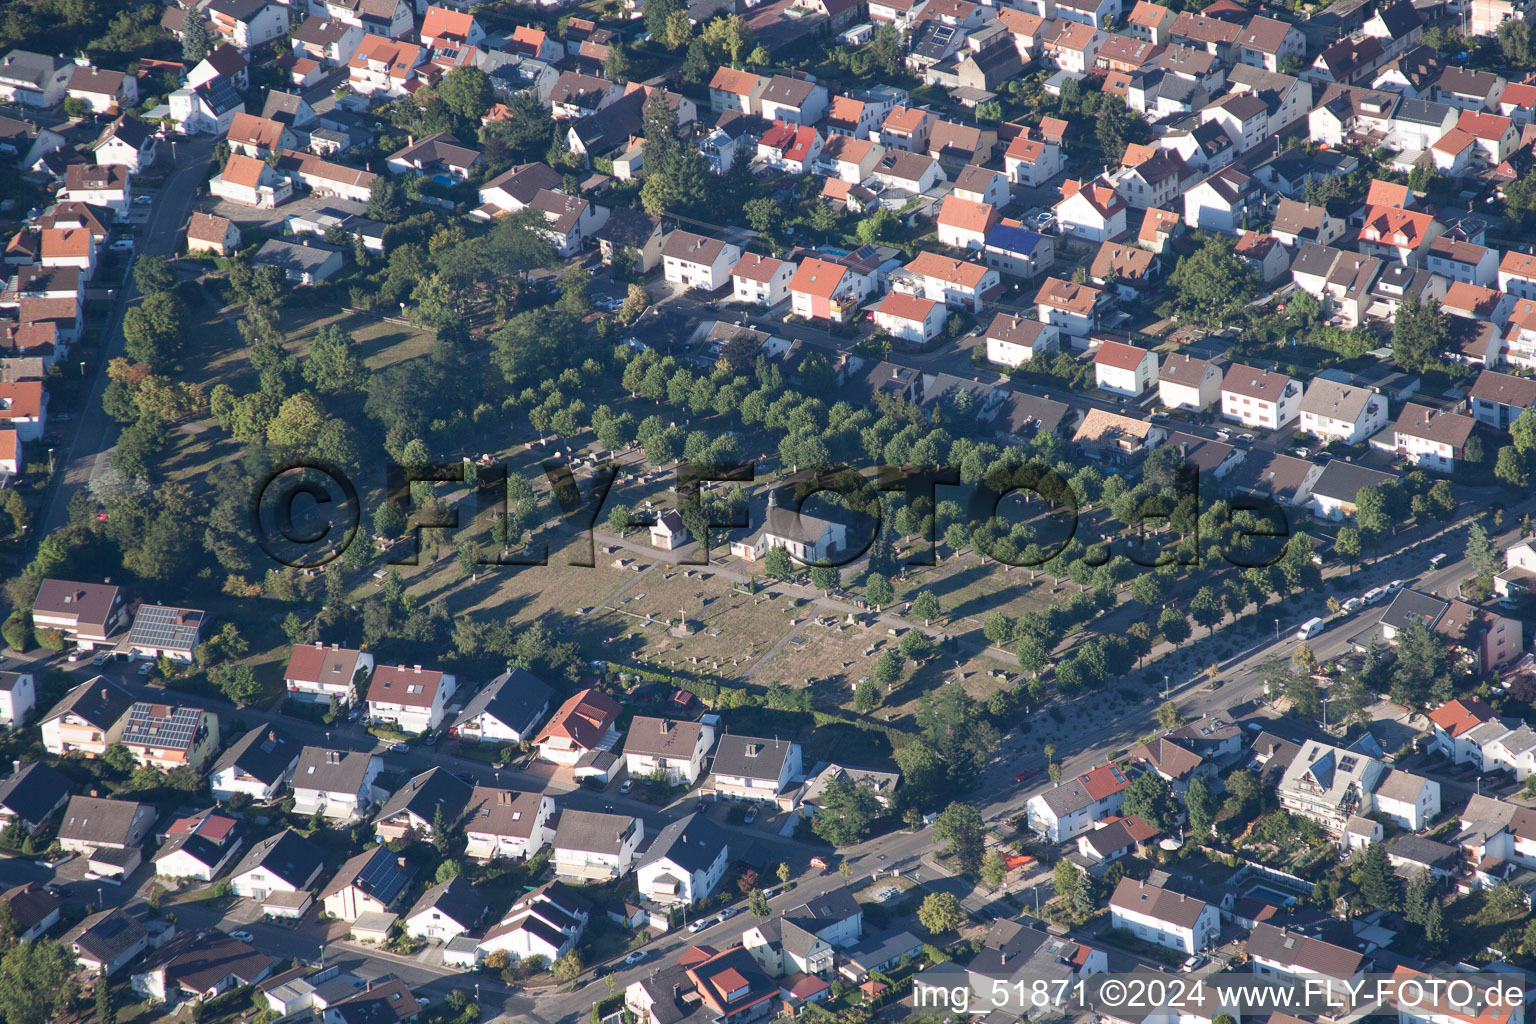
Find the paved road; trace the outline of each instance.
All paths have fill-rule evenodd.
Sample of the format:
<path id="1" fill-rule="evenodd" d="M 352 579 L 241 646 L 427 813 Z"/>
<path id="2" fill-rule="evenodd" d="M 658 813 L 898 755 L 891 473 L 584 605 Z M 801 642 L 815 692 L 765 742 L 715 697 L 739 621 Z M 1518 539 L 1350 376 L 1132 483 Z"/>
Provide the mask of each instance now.
<path id="1" fill-rule="evenodd" d="M 111 359 L 123 355 L 122 317 L 128 306 L 139 297 L 130 277 L 118 291 L 103 338 L 102 352 L 93 369 L 88 393 L 83 409 L 70 411 L 74 416 L 73 431 L 66 436 L 62 453 L 63 470 L 50 494 L 40 523 L 44 534 L 66 525 L 68 505 L 74 493 L 107 468 L 120 426 L 102 409 L 102 395 L 108 382 L 104 368 Z M 180 233 L 194 208 L 197 185 L 206 178 L 215 143 L 212 138 L 199 136 L 191 139 L 177 139 L 171 143 L 172 156 L 160 158 L 174 160 L 174 169 L 156 196 L 148 221 L 137 239 L 140 254 L 170 256 L 179 248 Z"/>

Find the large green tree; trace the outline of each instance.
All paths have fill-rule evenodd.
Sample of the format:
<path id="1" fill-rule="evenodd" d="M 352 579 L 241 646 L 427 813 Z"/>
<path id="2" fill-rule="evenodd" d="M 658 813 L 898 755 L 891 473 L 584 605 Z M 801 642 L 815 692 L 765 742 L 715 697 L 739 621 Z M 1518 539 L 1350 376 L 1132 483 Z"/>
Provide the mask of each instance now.
<path id="1" fill-rule="evenodd" d="M 985 850 L 985 824 L 979 811 L 972 805 L 955 802 L 948 805 L 936 818 L 932 827 L 937 838 L 947 843 L 947 852 L 955 857 L 958 865 L 964 873 L 974 873 L 979 870 Z"/>
<path id="2" fill-rule="evenodd" d="M 180 356 L 185 332 L 186 308 L 170 290 L 151 293 L 139 304 L 130 308 L 124 315 L 122 326 L 126 352 L 134 361 L 148 365 L 153 372 L 162 373 L 172 368 Z"/>
<path id="3" fill-rule="evenodd" d="M 1214 234 L 1196 251 L 1180 260 L 1168 282 L 1174 291 L 1173 305 L 1175 310 L 1185 318 L 1204 324 L 1220 324 L 1229 321 L 1233 313 L 1247 303 L 1256 292 L 1258 278 L 1235 257 L 1232 240 Z"/>
<path id="4" fill-rule="evenodd" d="M 1409 293 L 1400 303 L 1393 319 L 1392 346 L 1394 359 L 1402 368 L 1416 374 L 1445 368 L 1443 356 L 1449 333 L 1447 318 L 1440 310 L 1438 301 L 1421 302 L 1417 294 Z"/>
<path id="5" fill-rule="evenodd" d="M 824 789 L 821 804 L 812 821 L 812 829 L 818 837 L 838 847 L 853 845 L 866 839 L 874 822 L 884 811 L 870 789 L 844 778 L 832 780 Z"/>

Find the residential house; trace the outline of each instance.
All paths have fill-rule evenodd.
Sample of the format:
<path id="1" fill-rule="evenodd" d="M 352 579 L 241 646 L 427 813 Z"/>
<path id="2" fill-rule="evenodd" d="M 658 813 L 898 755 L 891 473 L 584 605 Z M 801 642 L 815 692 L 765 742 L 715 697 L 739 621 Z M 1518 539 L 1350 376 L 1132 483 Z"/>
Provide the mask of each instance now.
<path id="1" fill-rule="evenodd" d="M 1472 414 L 1478 422 L 1498 430 L 1508 430 L 1511 425 L 1525 410 L 1536 407 L 1536 381 L 1490 370 L 1484 368 L 1474 381 L 1468 395 Z"/>
<path id="2" fill-rule="evenodd" d="M 663 275 L 667 283 L 708 292 L 718 291 L 729 283 L 731 270 L 741 258 L 741 250 L 737 245 L 680 230 L 674 230 L 667 237 L 662 249 Z"/>
<path id="3" fill-rule="evenodd" d="M 1335 835 L 1341 833 L 1345 823 L 1352 815 L 1371 811 L 1371 796 L 1386 769 L 1380 761 L 1364 754 L 1327 745 L 1315 740 L 1306 740 L 1277 787 L 1281 807 L 1313 820 Z"/>
<path id="4" fill-rule="evenodd" d="M 289 126 L 278 121 L 241 112 L 235 115 L 226 138 L 232 150 L 245 156 L 263 159 L 269 155 L 292 149 L 297 145 L 297 138 Z"/>
<path id="5" fill-rule="evenodd" d="M 878 328 L 895 338 L 921 345 L 933 340 L 943 333 L 948 313 L 945 305 L 941 302 L 908 294 L 900 291 L 893 291 L 886 294 L 874 309 L 874 320 Z"/>
<path id="6" fill-rule="evenodd" d="M 585 811 L 568 808 L 562 811 L 555 831 L 553 864 L 556 875 L 581 879 L 586 882 L 615 880 L 627 874 L 633 866 L 644 834 L 644 824 L 641 819 L 628 815 Z"/>
<path id="7" fill-rule="evenodd" d="M 230 256 L 241 247 L 241 235 L 239 229 L 230 219 L 194 211 L 188 223 L 186 238 L 186 246 L 189 254 L 208 252 L 216 256 Z"/>
<path id="8" fill-rule="evenodd" d="M 537 956 L 550 963 L 570 950 L 579 940 L 590 917 L 591 904 L 575 890 L 561 882 L 553 881 L 517 900 L 502 921 L 489 929 L 478 945 L 477 955 L 482 958 L 497 950 L 503 952 L 514 962 Z"/>
<path id="9" fill-rule="evenodd" d="M 714 744 L 715 728 L 712 721 L 691 722 L 637 715 L 632 721 L 625 740 L 624 753 L 627 771 L 631 778 L 644 778 L 662 773 L 669 785 L 694 784 L 704 772 L 704 761 Z"/>
<path id="10" fill-rule="evenodd" d="M 826 88 L 812 81 L 775 74 L 763 89 L 758 100 L 760 107 L 756 112 L 769 121 L 785 121 L 800 125 L 811 125 L 821 120 L 829 104 L 829 97 Z"/>
<path id="11" fill-rule="evenodd" d="M 1063 198 L 1055 205 L 1057 221 L 1063 234 L 1095 242 L 1110 241 L 1125 233 L 1127 226 L 1126 210 L 1129 206 L 1111 185 L 1097 180 L 1086 183 L 1067 178 L 1061 189 Z"/>
<path id="12" fill-rule="evenodd" d="M 1278 73 L 1288 57 L 1301 58 L 1305 56 L 1307 46 L 1305 37 L 1296 26 L 1260 15 L 1254 15 L 1242 30 L 1236 41 L 1236 56 L 1240 63 Z"/>
<path id="13" fill-rule="evenodd" d="M 57 840 L 65 851 L 87 854 L 88 870 L 105 877 L 126 878 L 139 866 L 142 856 L 139 848 L 149 834 L 158 813 L 151 805 L 132 801 L 73 795 L 60 819 Z"/>
<path id="14" fill-rule="evenodd" d="M 0 827 L 18 826 L 28 835 L 37 835 L 67 803 L 71 796 L 72 781 L 44 762 L 31 762 L 17 768 L 10 776 L 0 783 Z"/>
<path id="15" fill-rule="evenodd" d="M 465 812 L 476 787 L 437 765 L 409 779 L 394 792 L 373 819 L 376 838 L 383 843 L 434 838 L 440 817 L 444 828 L 453 828 Z"/>
<path id="16" fill-rule="evenodd" d="M 597 752 L 611 751 L 620 737 L 615 725 L 622 709 L 614 700 L 601 692 L 590 688 L 578 692 L 564 702 L 556 711 L 533 742 L 541 760 L 574 767 L 585 758 Z"/>
<path id="17" fill-rule="evenodd" d="M 357 94 L 371 98 L 394 99 L 413 93 L 420 86 L 419 69 L 427 60 L 428 52 L 421 46 L 370 32 L 363 37 L 347 64 L 349 88 Z"/>
<path id="18" fill-rule="evenodd" d="M 554 839 L 549 822 L 555 811 L 553 798 L 544 794 L 476 786 L 467 806 L 464 822 L 467 856 L 480 861 L 490 861 L 498 858 L 523 859 L 533 855 Z"/>
<path id="19" fill-rule="evenodd" d="M 13 49 L 0 58 L 0 100 L 23 107 L 50 108 L 64 102 L 76 65 L 67 59 L 19 49 Z"/>
<path id="20" fill-rule="evenodd" d="M 784 799 L 790 784 L 802 776 L 801 746 L 795 741 L 776 739 L 771 740 L 734 734 L 726 734 L 720 738 L 712 766 L 712 789 L 717 797 L 775 802 Z"/>
<path id="21" fill-rule="evenodd" d="M 1322 472 L 1312 486 L 1312 506 L 1314 514 L 1320 518 L 1336 520 L 1355 515 L 1357 495 L 1360 489 L 1367 486 L 1379 487 L 1396 479 L 1393 475 L 1339 459 L 1333 459 L 1326 464 Z"/>
<path id="22" fill-rule="evenodd" d="M 943 302 L 948 306 L 979 314 L 988 297 L 1001 286 L 998 271 L 977 263 L 962 261 L 924 251 L 917 254 L 914 259 L 890 276 L 891 287 L 895 290 Z"/>
<path id="23" fill-rule="evenodd" d="M 1143 765 L 1169 783 L 1174 793 L 1181 794 L 1187 792 L 1190 782 L 1197 777 L 1209 778 L 1215 774 L 1215 765 L 1207 762 L 1200 754 L 1170 737 L 1158 737 L 1131 748 L 1127 755 L 1132 762 Z"/>
<path id="24" fill-rule="evenodd" d="M 1240 234 L 1249 218 L 1255 214 L 1262 199 L 1262 194 L 1256 180 L 1233 167 L 1229 166 L 1219 170 L 1184 193 L 1184 220 L 1190 228 L 1236 236 Z"/>
<path id="25" fill-rule="evenodd" d="M 1089 870 L 1093 872 L 1125 857 L 1136 854 L 1161 834 L 1138 815 L 1115 816 L 1095 822 L 1093 828 L 1077 837 L 1078 855 L 1092 865 Z"/>
<path id="26" fill-rule="evenodd" d="M 465 181 L 480 163 L 480 152 L 461 143 L 451 132 L 437 132 L 419 139 L 410 139 L 408 145 L 389 156 L 386 162 L 387 169 L 394 174 L 413 174 L 417 176 L 446 176 L 456 182 Z"/>
<path id="27" fill-rule="evenodd" d="M 210 194 L 234 203 L 265 209 L 272 209 L 289 199 L 292 192 L 291 183 L 270 166 L 261 160 L 238 154 L 232 154 L 222 171 L 209 182 Z"/>
<path id="28" fill-rule="evenodd" d="M 1106 764 L 1091 769 L 1087 772 L 1062 781 L 1027 801 L 1025 810 L 1027 827 L 1053 842 L 1064 842 L 1088 830 L 1094 821 L 1119 812 L 1125 790 L 1131 782 L 1116 765 Z"/>
<path id="29" fill-rule="evenodd" d="M 244 843 L 243 831 L 236 819 L 217 813 L 211 809 L 188 817 L 176 819 L 166 831 L 165 840 L 153 858 L 156 876 L 173 879 L 195 879 L 209 883 L 222 872 Z"/>
<path id="30" fill-rule="evenodd" d="M 257 725 L 224 751 L 209 771 L 210 788 L 216 801 L 229 801 L 242 794 L 257 802 L 266 802 L 274 798 L 288 783 L 297 764 L 300 748 L 292 739 L 279 733 L 274 725 Z"/>
<path id="31" fill-rule="evenodd" d="M 711 895 L 720 884 L 731 861 L 728 837 L 725 832 L 701 814 L 693 813 L 670 823 L 659 832 L 636 867 L 638 890 L 642 897 L 661 905 L 692 904 Z"/>
<path id="32" fill-rule="evenodd" d="M 284 673 L 285 687 L 290 698 L 313 703 L 328 703 L 334 699 L 343 706 L 351 705 L 356 698 L 361 684 L 366 682 L 374 667 L 374 657 L 372 653 L 317 642 L 295 645 Z"/>
<path id="33" fill-rule="evenodd" d="M 107 748 L 121 739 L 129 708 L 136 702 L 129 693 L 102 676 L 97 676 L 71 690 L 42 720 L 41 731 L 44 746 L 50 753 L 61 756 L 78 752 L 90 757 L 100 756 Z"/>
<path id="34" fill-rule="evenodd" d="M 1361 974 L 1371 966 L 1364 952 L 1351 946 L 1339 945 L 1317 936 L 1291 930 L 1264 922 L 1255 923 L 1248 940 L 1249 956 L 1252 974 L 1333 991 L 1337 982 L 1340 997 L 1346 990 L 1342 986 L 1349 983 L 1358 984 Z"/>
<path id="35" fill-rule="evenodd" d="M 1311 382 L 1300 404 L 1300 430 L 1322 438 L 1339 440 L 1347 444 L 1358 444 L 1373 436 L 1385 427 L 1388 404 L 1386 398 L 1365 388 L 1347 385 L 1318 377 Z"/>
<path id="36" fill-rule="evenodd" d="M 379 666 L 373 673 L 366 696 L 369 721 L 389 723 L 408 733 L 424 733 L 441 726 L 448 701 L 457 690 L 456 676 L 416 665 L 410 666 Z"/>
<path id="37" fill-rule="evenodd" d="M 303 58 L 311 59 L 328 68 L 345 67 L 356 52 L 366 34 L 361 25 L 319 14 L 312 14 L 290 32 L 294 53 Z"/>
<path id="38" fill-rule="evenodd" d="M 232 82 L 222 77 L 216 77 L 201 84 L 176 90 L 167 97 L 172 122 L 183 132 L 191 135 L 204 134 L 223 135 L 227 132 L 236 114 L 244 112 L 244 101 Z"/>
<path id="39" fill-rule="evenodd" d="M 1126 929 L 1138 939 L 1193 954 L 1214 945 L 1220 933 L 1220 913 L 1217 907 L 1191 896 L 1128 877 L 1121 879 L 1109 901 L 1112 927 Z"/>
<path id="40" fill-rule="evenodd" d="M 708 85 L 711 110 L 718 114 L 731 109 L 745 114 L 762 115 L 761 97 L 768 85 L 768 79 L 751 72 L 743 71 L 721 65 Z"/>
<path id="41" fill-rule="evenodd" d="M 953 248 L 979 250 L 983 248 L 988 234 L 1001 218 L 992 204 L 972 201 L 952 195 L 944 199 L 936 223 L 939 243 Z"/>
<path id="42" fill-rule="evenodd" d="M 1114 341 L 1105 341 L 1099 347 L 1094 356 L 1096 386 L 1100 389 L 1129 397 L 1140 397 L 1158 380 L 1158 356 L 1150 350 Z"/>
<path id="43" fill-rule="evenodd" d="M 334 750 L 306 745 L 301 751 L 292 778 L 295 813 L 308 816 L 318 811 L 332 821 L 351 822 L 360 818 L 366 810 L 381 798 L 374 784 L 383 767 L 382 758 L 362 752 Z"/>
<path id="44" fill-rule="evenodd" d="M 47 394 L 40 379 L 0 382 L 0 429 L 9 428 L 15 435 L 18 442 L 39 441 L 44 435 L 46 420 Z"/>
<path id="45" fill-rule="evenodd" d="M 320 899 L 327 914 L 345 921 L 355 922 L 364 914 L 386 914 L 405 891 L 414 873 L 405 858 L 394 853 L 386 846 L 379 846 L 360 853 L 346 861 L 320 893 Z"/>
<path id="46" fill-rule="evenodd" d="M 1240 423 L 1245 427 L 1275 430 L 1298 418 L 1302 396 L 1302 385 L 1285 374 L 1263 370 L 1240 364 L 1234 364 L 1224 373 L 1221 391 L 1221 414 L 1224 419 Z"/>
<path id="47" fill-rule="evenodd" d="M 744 253 L 730 271 L 733 299 L 763 308 L 775 306 L 788 297 L 790 283 L 797 269 L 796 265 L 790 262 L 752 253 Z"/>
<path id="48" fill-rule="evenodd" d="M 856 318 L 858 304 L 868 292 L 869 283 L 867 278 L 848 267 L 833 262 L 807 256 L 800 263 L 788 286 L 793 314 L 807 319 L 846 323 Z"/>
<path id="49" fill-rule="evenodd" d="M 106 127 L 94 145 L 94 153 L 98 164 L 124 166 L 132 173 L 138 173 L 150 167 L 156 159 L 157 147 L 157 137 L 146 123 L 123 114 Z"/>
<path id="50" fill-rule="evenodd" d="M 323 1024 L 374 1024 L 393 1021 L 410 1022 L 417 1020 L 429 997 L 417 997 L 405 981 L 390 974 L 364 983 L 362 989 L 327 1005 L 320 1018 Z"/>
<path id="51" fill-rule="evenodd" d="M 290 828 L 254 843 L 230 874 L 232 889 L 237 895 L 263 904 L 263 912 L 271 916 L 287 918 L 302 917 L 312 902 L 311 892 L 324 866 L 324 853 L 319 847 Z"/>
<path id="52" fill-rule="evenodd" d="M 1466 443 L 1476 422 L 1472 417 L 1457 412 L 1445 411 L 1410 402 L 1405 405 L 1393 428 L 1393 442 L 1395 450 L 1404 455 L 1413 465 L 1443 473 L 1451 473 L 1463 455 Z"/>
<path id="53" fill-rule="evenodd" d="M 88 583 L 48 578 L 43 580 L 33 601 L 32 619 L 35 627 L 44 630 L 57 630 L 82 650 L 90 650 L 111 640 L 123 626 L 124 596 L 120 587 L 110 583 Z M 102 679 L 104 685 L 116 690 L 116 686 Z M 72 694 L 80 692 L 79 687 Z"/>
<path id="54" fill-rule="evenodd" d="M 1057 328 L 1060 333 L 1074 339 L 1084 339 L 1097 327 L 1099 307 L 1104 297 L 1104 292 L 1087 284 L 1080 284 L 1048 276 L 1034 297 L 1039 319 Z"/>
<path id="55" fill-rule="evenodd" d="M 1168 437 L 1167 430 L 1146 420 L 1094 408 L 1085 414 L 1072 439 L 1088 458 L 1107 463 L 1121 465 L 1134 463 Z"/>
<path id="56" fill-rule="evenodd" d="M 548 713 L 553 690 L 536 676 L 522 668 L 510 668 L 475 693 L 456 719 L 450 731 L 460 741 L 518 744 L 531 737 L 535 729 Z"/>
<path id="57" fill-rule="evenodd" d="M 98 248 L 90 230 L 86 228 L 52 228 L 41 231 L 40 263 L 46 267 L 73 267 L 79 269 L 84 279 L 89 280 L 94 274 L 98 260 Z"/>
<path id="58" fill-rule="evenodd" d="M 1059 329 L 1053 324 L 1002 312 L 996 314 L 984 332 L 988 362 L 1014 368 L 1027 362 L 1039 354 L 1046 354 L 1059 349 Z"/>
<path id="59" fill-rule="evenodd" d="M 283 36 L 289 30 L 289 8 L 285 5 L 265 0 L 211 0 L 200 9 L 207 17 L 210 38 L 216 36 L 243 54 Z"/>
<path id="60" fill-rule="evenodd" d="M 1021 133 L 1010 141 L 1004 153 L 1004 166 L 1008 179 L 1015 183 L 1031 187 L 1040 187 L 1061 172 L 1064 166 L 1064 161 L 1061 148 L 1042 139 L 1033 138 L 1027 133 Z"/>
<path id="61" fill-rule="evenodd" d="M 202 764 L 219 746 L 218 715 L 200 708 L 138 701 L 130 708 L 120 741 L 139 764 L 168 771 L 183 767 L 200 768 Z"/>
<path id="62" fill-rule="evenodd" d="M 584 199 L 548 189 L 540 189 L 530 204 L 531 208 L 542 214 L 545 223 L 540 232 L 555 248 L 558 255 L 569 258 L 579 253 L 584 247 L 587 240 L 595 236 L 607 221 L 609 209 Z"/>
<path id="63" fill-rule="evenodd" d="M 60 921 L 63 901 L 49 893 L 36 882 L 27 882 L 0 893 L 0 904 L 9 908 L 10 917 L 14 924 L 14 933 L 19 941 L 34 942 L 41 938 Z"/>
<path id="64" fill-rule="evenodd" d="M 1112 290 L 1122 301 L 1133 301 L 1148 295 L 1160 275 L 1161 265 L 1156 254 L 1146 249 L 1118 242 L 1105 242 L 1100 244 L 1088 269 L 1089 280 L 1106 291 Z"/>
<path id="65" fill-rule="evenodd" d="M 757 159 L 764 167 L 796 175 L 808 173 L 821 156 L 824 145 L 821 135 L 812 127 L 776 120 L 760 137 L 756 149 Z"/>
<path id="66" fill-rule="evenodd" d="M 119 646 L 134 658 L 158 659 L 164 657 L 173 663 L 192 663 L 207 617 L 202 610 L 145 603 L 138 606 L 127 635 Z"/>
<path id="67" fill-rule="evenodd" d="M 416 938 L 446 942 L 475 928 L 489 911 L 485 897 L 463 875 L 457 875 L 428 888 L 403 918 L 403 926 L 406 934 Z"/>
<path id="68" fill-rule="evenodd" d="M 1203 411 L 1220 401 L 1223 375 L 1221 369 L 1214 361 L 1197 358 L 1184 353 L 1173 353 L 1162 359 L 1158 372 L 1159 404 L 1170 409 L 1182 408 Z"/>
<path id="69" fill-rule="evenodd" d="M 1459 600 L 1448 600 L 1406 588 L 1398 592 L 1380 617 L 1381 637 L 1389 643 L 1414 623 L 1423 623 L 1447 642 L 1464 650 L 1478 673 L 1491 672 L 1519 658 L 1522 652 L 1522 625 L 1518 619 L 1507 617 Z"/>
<path id="70" fill-rule="evenodd" d="M 146 950 L 149 943 L 149 932 L 139 921 L 127 914 L 123 909 L 114 907 L 88 916 L 74 929 L 65 935 L 64 941 L 74 955 L 75 962 L 80 968 L 94 976 L 104 973 L 110 977 Z"/>
<path id="71" fill-rule="evenodd" d="M 1411 832 L 1421 831 L 1439 814 L 1441 807 L 1439 782 L 1401 770 L 1389 769 L 1378 782 L 1371 795 L 1373 812 L 1388 818 L 1401 828 Z"/>
<path id="72" fill-rule="evenodd" d="M 1293 248 L 1308 242 L 1327 247 L 1343 235 L 1345 228 L 1344 221 L 1328 212 L 1326 206 L 1320 205 L 1315 206 L 1282 197 L 1277 204 L 1270 234 L 1283 245 Z"/>
<path id="73" fill-rule="evenodd" d="M 1051 270 L 1055 262 L 1055 247 L 1053 238 L 1027 228 L 1020 221 L 1003 218 L 988 232 L 983 248 L 986 266 L 995 270 L 1001 275 L 1028 280 Z"/>

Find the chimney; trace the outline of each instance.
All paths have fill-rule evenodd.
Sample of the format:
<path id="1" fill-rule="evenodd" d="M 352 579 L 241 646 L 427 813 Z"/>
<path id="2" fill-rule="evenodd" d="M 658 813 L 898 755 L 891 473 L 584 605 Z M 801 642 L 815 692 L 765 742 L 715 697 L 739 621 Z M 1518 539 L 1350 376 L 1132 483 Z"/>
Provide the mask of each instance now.
<path id="1" fill-rule="evenodd" d="M 13 772 L 19 773 L 21 766 L 21 762 L 18 758 L 17 760 L 13 760 Z"/>
<path id="2" fill-rule="evenodd" d="M 275 730 L 269 730 L 267 738 L 269 742 L 276 742 Z"/>
<path id="3" fill-rule="evenodd" d="M 407 859 L 403 856 L 399 856 L 397 860 L 398 867 L 404 871 L 407 867 Z"/>

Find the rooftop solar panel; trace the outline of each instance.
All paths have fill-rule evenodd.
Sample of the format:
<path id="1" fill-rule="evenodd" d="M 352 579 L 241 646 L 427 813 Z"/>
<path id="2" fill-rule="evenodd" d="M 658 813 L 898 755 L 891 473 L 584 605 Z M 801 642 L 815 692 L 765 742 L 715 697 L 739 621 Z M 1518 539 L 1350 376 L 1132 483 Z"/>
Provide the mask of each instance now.
<path id="1" fill-rule="evenodd" d="M 383 903 L 387 905 L 393 902 L 403 889 L 408 879 L 407 874 L 401 870 L 394 855 L 386 847 L 380 847 L 376 854 L 357 876 L 356 884 Z"/>

